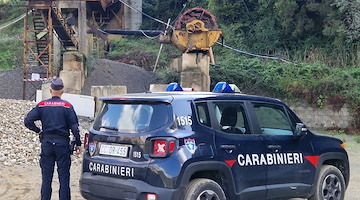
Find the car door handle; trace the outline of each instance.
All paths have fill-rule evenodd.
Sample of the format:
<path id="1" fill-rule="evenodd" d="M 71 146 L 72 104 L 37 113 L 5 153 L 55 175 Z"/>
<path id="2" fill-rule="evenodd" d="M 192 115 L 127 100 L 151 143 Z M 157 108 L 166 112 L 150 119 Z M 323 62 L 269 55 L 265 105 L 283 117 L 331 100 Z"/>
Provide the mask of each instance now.
<path id="1" fill-rule="evenodd" d="M 268 149 L 276 152 L 280 150 L 281 149 L 281 145 L 268 145 Z"/>
<path id="2" fill-rule="evenodd" d="M 234 145 L 221 145 L 220 148 L 226 150 L 235 150 L 236 148 L 236 146 Z"/>
<path id="3" fill-rule="evenodd" d="M 220 148 L 224 150 L 228 153 L 232 153 L 236 148 L 236 146 L 234 145 L 230 145 L 224 144 L 226 145 L 221 145 Z"/>

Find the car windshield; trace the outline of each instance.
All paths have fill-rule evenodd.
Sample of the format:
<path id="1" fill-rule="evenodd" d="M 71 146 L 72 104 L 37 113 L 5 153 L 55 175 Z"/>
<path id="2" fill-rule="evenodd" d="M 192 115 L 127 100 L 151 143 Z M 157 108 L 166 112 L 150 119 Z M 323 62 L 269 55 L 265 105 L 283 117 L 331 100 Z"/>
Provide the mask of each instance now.
<path id="1" fill-rule="evenodd" d="M 135 104 L 113 103 L 105 103 L 103 108 L 101 112 L 97 117 L 94 124 L 93 129 L 100 131 L 117 131 L 127 133 L 139 133 L 154 130 L 159 128 L 163 126 L 168 122 L 169 118 L 168 110 L 166 104 Z"/>

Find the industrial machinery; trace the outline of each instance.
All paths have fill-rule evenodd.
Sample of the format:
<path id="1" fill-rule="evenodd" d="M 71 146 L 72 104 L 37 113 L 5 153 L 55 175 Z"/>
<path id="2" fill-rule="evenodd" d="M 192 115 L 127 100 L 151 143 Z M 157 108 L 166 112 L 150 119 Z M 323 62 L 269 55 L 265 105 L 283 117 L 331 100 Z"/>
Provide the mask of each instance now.
<path id="1" fill-rule="evenodd" d="M 24 17 L 23 56 L 23 99 L 30 99 L 35 97 L 36 92 L 41 86 L 41 82 L 50 79 L 58 73 L 53 67 L 53 58 L 57 58 L 57 66 L 60 66 L 60 59 L 61 51 L 72 51 L 81 49 L 82 53 L 88 51 L 86 46 L 87 42 L 87 26 L 91 30 L 94 38 L 91 51 L 95 51 L 98 44 L 107 45 L 107 38 L 105 34 L 97 29 L 100 25 L 109 24 L 112 19 L 123 22 L 116 14 L 121 13 L 123 8 L 118 0 L 86 0 L 86 6 L 80 7 L 81 2 L 85 2 L 85 0 L 49 0 L 45 1 L 41 0 L 23 0 L 29 3 L 25 6 L 26 12 Z M 67 23 L 67 18 L 70 11 L 74 16 L 74 21 L 81 21 L 85 23 L 73 22 L 71 25 Z M 67 6 L 59 6 L 62 1 L 70 1 Z M 79 34 L 75 34 L 74 24 L 78 25 Z M 61 43 L 57 46 L 53 46 L 54 38 Z M 28 83 L 35 87 L 31 90 L 25 88 Z M 30 91 L 33 93 L 30 96 L 25 94 Z M 98 40 L 99 37 L 102 41 Z"/>
<path id="2" fill-rule="evenodd" d="M 208 10 L 198 7 L 190 9 L 183 13 L 179 17 L 175 23 L 174 29 L 171 35 L 171 43 L 179 49 L 184 52 L 209 52 L 210 48 L 222 35 L 222 31 L 218 29 L 218 27 L 215 16 L 211 14 Z"/>

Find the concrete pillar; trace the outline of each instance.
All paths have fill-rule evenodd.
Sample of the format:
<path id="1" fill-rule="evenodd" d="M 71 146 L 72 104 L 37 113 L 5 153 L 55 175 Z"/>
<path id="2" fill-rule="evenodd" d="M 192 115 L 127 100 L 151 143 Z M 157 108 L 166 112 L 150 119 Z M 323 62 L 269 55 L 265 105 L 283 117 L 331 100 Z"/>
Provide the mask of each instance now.
<path id="1" fill-rule="evenodd" d="M 209 69 L 210 59 L 208 55 L 201 53 L 183 53 L 181 58 L 174 59 L 172 63 L 171 62 L 171 67 L 179 71 L 180 73 L 180 83 L 183 88 L 194 88 L 195 91 L 210 91 L 210 82 Z"/>
<path id="2" fill-rule="evenodd" d="M 125 30 L 139 30 L 142 22 L 142 14 L 124 5 L 125 28 L 124 26 Z M 140 11 L 142 11 L 142 1 L 140 0 L 123 0 L 132 7 Z"/>
<path id="3" fill-rule="evenodd" d="M 50 88 L 51 83 L 49 82 L 47 83 L 43 83 L 41 86 L 41 94 L 42 92 L 41 100 L 39 101 L 43 100 L 51 98 L 50 90 L 51 86 Z M 38 101 L 40 100 L 36 100 Z"/>
<path id="4" fill-rule="evenodd" d="M 65 52 L 63 55 L 63 69 L 60 73 L 60 78 L 62 78 L 64 82 L 64 84 L 65 92 L 75 94 L 81 94 L 81 91 L 85 81 L 86 76 L 85 59 L 84 55 L 78 52 Z"/>
<path id="5" fill-rule="evenodd" d="M 60 42 L 57 37 L 53 37 L 53 69 L 53 76 L 58 76 L 59 74 L 60 69 L 61 65 L 61 52 L 62 46 Z"/>
<path id="6" fill-rule="evenodd" d="M 164 92 L 166 89 L 168 85 L 169 84 L 150 84 L 150 88 L 149 91 L 152 92 Z"/>
<path id="7" fill-rule="evenodd" d="M 127 94 L 127 87 L 125 86 L 91 86 L 91 97 L 92 95 L 95 99 L 95 112 L 98 113 L 98 112 L 101 107 L 101 103 L 102 103 L 99 99 L 99 98 L 108 96 L 115 95 Z"/>
<path id="8" fill-rule="evenodd" d="M 210 76 L 207 76 L 199 70 L 198 71 L 195 67 L 193 70 L 184 71 L 180 73 L 180 85 L 184 88 L 194 88 L 194 91 L 209 91 L 210 89 Z"/>
<path id="9" fill-rule="evenodd" d="M 87 22 L 86 11 L 87 13 L 86 6 L 86 1 L 81 1 L 77 3 L 79 3 L 78 12 L 78 43 L 79 41 L 78 51 L 86 56 L 88 55 L 88 50 L 87 35 L 88 26 L 87 28 Z"/>

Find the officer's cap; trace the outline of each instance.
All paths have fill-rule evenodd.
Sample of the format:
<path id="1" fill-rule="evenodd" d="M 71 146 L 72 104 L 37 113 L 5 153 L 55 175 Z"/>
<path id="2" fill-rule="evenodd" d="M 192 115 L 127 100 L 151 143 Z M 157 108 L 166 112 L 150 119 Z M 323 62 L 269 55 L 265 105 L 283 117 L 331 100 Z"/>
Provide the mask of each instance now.
<path id="1" fill-rule="evenodd" d="M 61 79 L 57 77 L 55 78 L 51 81 L 51 88 L 54 90 L 61 90 L 65 87 L 64 86 L 62 79 Z"/>

